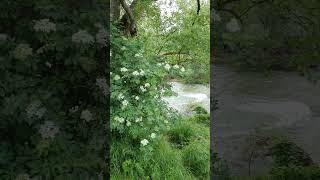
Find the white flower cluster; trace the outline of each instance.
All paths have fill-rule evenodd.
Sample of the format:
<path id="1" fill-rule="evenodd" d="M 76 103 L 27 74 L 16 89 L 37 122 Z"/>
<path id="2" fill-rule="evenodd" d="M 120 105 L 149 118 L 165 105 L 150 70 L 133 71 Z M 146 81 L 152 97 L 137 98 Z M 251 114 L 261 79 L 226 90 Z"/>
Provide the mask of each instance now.
<path id="1" fill-rule="evenodd" d="M 78 111 L 79 110 L 79 106 L 75 106 L 69 109 L 70 114 L 71 113 L 74 113 Z"/>
<path id="2" fill-rule="evenodd" d="M 129 70 L 127 68 L 123 67 L 119 70 L 122 72 L 127 72 Z"/>
<path id="3" fill-rule="evenodd" d="M 49 69 L 50 67 L 51 69 L 52 65 L 50 62 L 46 61 L 45 64 Z"/>
<path id="4" fill-rule="evenodd" d="M 84 30 L 79 30 L 78 32 L 72 35 L 72 42 L 80 44 L 90 44 L 94 43 L 94 37 L 86 31 Z"/>
<path id="5" fill-rule="evenodd" d="M 142 146 L 145 146 L 149 144 L 149 141 L 146 139 L 142 139 L 144 140 L 140 140 L 142 141 L 140 142 Z M 153 139 L 156 138 L 156 133 L 151 133 L 150 137 Z"/>
<path id="6" fill-rule="evenodd" d="M 143 58 L 142 57 L 144 56 L 140 53 L 137 53 L 136 55 L 135 53 L 135 57 Z"/>
<path id="7" fill-rule="evenodd" d="M 87 122 L 91 121 L 92 119 L 93 121 L 93 115 L 87 108 L 85 111 L 84 109 L 81 113 L 80 119 L 82 119 L 86 121 Z"/>
<path id="8" fill-rule="evenodd" d="M 35 20 L 34 23 L 34 27 L 33 27 L 35 31 L 46 32 L 46 33 L 50 33 L 51 31 L 54 32 L 56 31 L 56 25 L 53 23 L 49 21 L 51 20 L 47 19 L 42 19 L 40 20 Z"/>
<path id="9" fill-rule="evenodd" d="M 228 32 L 235 32 L 240 31 L 240 26 L 238 22 L 235 18 L 233 18 L 226 24 L 226 28 Z"/>
<path id="10" fill-rule="evenodd" d="M 58 127 L 51 121 L 46 121 L 40 126 L 39 133 L 41 134 L 42 138 L 46 139 L 50 138 L 53 139 L 59 131 L 59 127 Z"/>
<path id="11" fill-rule="evenodd" d="M 27 44 L 21 43 L 23 44 L 19 44 L 15 49 L 13 52 L 13 56 L 17 59 L 23 60 L 24 59 L 33 54 L 32 51 L 33 51 L 31 47 L 30 48 L 29 44 Z"/>
<path id="12" fill-rule="evenodd" d="M 142 122 L 142 117 L 138 117 L 140 118 L 136 118 L 135 121 L 137 123 Z"/>
<path id="13" fill-rule="evenodd" d="M 129 102 L 127 100 L 123 100 L 122 103 L 122 108 L 124 108 L 128 106 Z"/>
<path id="14" fill-rule="evenodd" d="M 102 91 L 105 96 L 107 96 L 109 92 L 109 87 L 105 78 L 97 78 L 96 80 L 96 84 Z"/>
<path id="15" fill-rule="evenodd" d="M 169 64 L 166 64 L 164 67 L 165 69 L 169 71 L 171 67 Z"/>
<path id="16" fill-rule="evenodd" d="M 18 174 L 15 179 L 16 180 L 30 180 L 30 176 L 27 174 Z"/>
<path id="17" fill-rule="evenodd" d="M 120 123 L 126 122 L 125 121 L 125 119 L 121 117 L 116 116 L 114 119 L 116 121 Z"/>
<path id="18" fill-rule="evenodd" d="M 28 118 L 33 118 L 35 117 L 40 119 L 41 118 L 42 118 L 46 111 L 46 108 L 44 107 L 42 107 L 42 105 L 41 101 L 37 100 L 36 100 L 32 102 L 28 105 L 28 106 L 26 110 Z"/>
<path id="19" fill-rule="evenodd" d="M 141 142 L 142 146 L 146 146 L 149 142 L 147 139 L 143 139 Z"/>
<path id="20" fill-rule="evenodd" d="M 122 78 L 118 75 L 115 75 L 113 79 L 117 81 L 118 80 Z"/>
<path id="21" fill-rule="evenodd" d="M 167 63 L 157 63 L 157 66 L 162 66 L 168 71 L 171 69 L 171 65 Z M 174 65 L 172 66 L 174 70 L 175 68 L 176 70 L 180 68 L 180 70 L 182 73 L 185 72 L 185 68 L 184 67 L 180 67 L 180 66 L 176 64 L 177 65 Z"/>
<path id="22" fill-rule="evenodd" d="M 155 133 L 151 133 L 150 137 L 153 139 L 156 138 L 156 134 Z"/>
<path id="23" fill-rule="evenodd" d="M 103 28 L 100 28 L 97 34 L 96 35 L 96 42 L 104 46 L 108 45 L 107 44 L 108 39 L 108 35 L 107 31 Z"/>
<path id="24" fill-rule="evenodd" d="M 132 75 L 136 76 L 140 76 L 138 75 L 143 76 L 145 75 L 145 72 L 141 69 L 138 71 L 136 71 L 132 72 Z M 140 71 L 140 72 L 139 73 L 139 71 Z"/>

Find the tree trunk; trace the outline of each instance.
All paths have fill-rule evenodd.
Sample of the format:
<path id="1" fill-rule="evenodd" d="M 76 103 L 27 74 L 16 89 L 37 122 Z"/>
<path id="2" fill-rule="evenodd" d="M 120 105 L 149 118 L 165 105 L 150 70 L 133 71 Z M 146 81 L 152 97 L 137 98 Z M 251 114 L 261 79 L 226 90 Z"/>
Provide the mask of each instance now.
<path id="1" fill-rule="evenodd" d="M 110 13 L 111 21 L 118 21 L 120 18 L 120 4 L 119 0 L 110 0 Z"/>

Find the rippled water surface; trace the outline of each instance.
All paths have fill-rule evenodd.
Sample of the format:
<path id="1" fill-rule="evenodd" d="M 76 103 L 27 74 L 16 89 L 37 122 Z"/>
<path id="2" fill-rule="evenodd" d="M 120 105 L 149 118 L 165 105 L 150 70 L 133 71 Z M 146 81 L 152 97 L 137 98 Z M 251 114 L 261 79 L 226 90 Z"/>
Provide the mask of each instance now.
<path id="1" fill-rule="evenodd" d="M 219 109 L 212 114 L 213 126 L 211 126 L 213 146 L 212 148 L 227 160 L 231 166 L 232 170 L 235 174 L 247 175 L 247 162 L 244 157 L 247 136 L 257 127 L 263 128 L 268 130 L 275 129 L 279 130 L 292 139 L 299 145 L 305 149 L 311 155 L 315 162 L 320 163 L 320 145 L 318 142 L 320 138 L 320 86 L 311 82 L 295 73 L 287 72 L 273 72 L 271 77 L 267 78 L 262 73 L 248 73 L 246 72 L 238 73 L 229 68 L 220 65 L 212 68 L 214 74 L 213 85 L 213 95 L 218 101 L 218 105 Z M 185 114 L 189 113 L 188 105 L 194 103 L 199 104 L 209 111 L 210 107 L 210 90 L 209 85 L 189 85 L 176 82 L 171 83 L 173 91 L 178 95 L 164 98 L 170 106 Z M 258 174 L 266 173 L 270 164 L 265 160 L 256 160 L 253 165 L 253 173 Z"/>
<path id="2" fill-rule="evenodd" d="M 170 106 L 182 113 L 188 115 L 190 110 L 189 106 L 193 104 L 196 104 L 201 106 L 207 110 L 209 113 L 210 111 L 210 89 L 208 85 L 190 84 L 184 84 L 177 82 L 171 82 L 172 89 L 176 94 L 175 96 L 167 97 L 164 98 L 165 101 L 168 102 L 169 106 Z"/>
<path id="3" fill-rule="evenodd" d="M 215 66 L 212 70 L 214 74 L 213 84 L 214 90 L 213 96 L 217 98 L 219 110 L 214 113 L 213 124 L 213 149 L 224 157 L 230 163 L 235 174 L 247 174 L 247 162 L 243 157 L 245 145 L 245 140 L 249 133 L 253 131 L 256 127 L 267 129 L 276 129 L 282 132 L 291 138 L 308 152 L 318 164 L 320 161 L 320 145 L 318 141 L 320 137 L 320 86 L 311 82 L 295 73 L 287 72 L 273 72 L 271 77 L 268 78 L 259 73 L 246 73 L 248 72 L 236 73 L 231 69 L 224 66 Z M 268 169 L 268 162 L 264 160 L 258 160 L 254 162 L 254 173 L 258 174 L 265 173 Z"/>

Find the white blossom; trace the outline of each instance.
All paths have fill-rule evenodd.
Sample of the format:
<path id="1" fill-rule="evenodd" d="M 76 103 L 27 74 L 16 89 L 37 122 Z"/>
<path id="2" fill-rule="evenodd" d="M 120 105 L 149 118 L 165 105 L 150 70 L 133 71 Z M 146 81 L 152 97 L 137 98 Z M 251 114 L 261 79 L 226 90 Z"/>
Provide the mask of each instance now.
<path id="1" fill-rule="evenodd" d="M 126 126 L 130 127 L 131 126 L 131 122 L 129 121 L 127 121 Z"/>
<path id="2" fill-rule="evenodd" d="M 93 115 L 89 110 L 85 110 L 81 112 L 80 120 L 81 119 L 82 119 L 88 122 L 92 120 L 93 120 Z"/>
<path id="3" fill-rule="evenodd" d="M 167 64 L 163 67 L 167 70 L 170 70 L 171 66 L 168 64 Z"/>
<path id="4" fill-rule="evenodd" d="M 94 41 L 94 37 L 87 32 L 88 31 L 83 30 L 79 30 L 78 32 L 72 35 L 72 40 L 74 43 L 83 44 L 92 44 Z"/>
<path id="5" fill-rule="evenodd" d="M 16 59 L 20 59 L 20 60 L 24 59 L 33 54 L 32 52 L 32 48 L 28 45 L 30 44 L 25 44 L 21 43 L 23 44 L 19 44 L 15 49 L 13 52 L 13 54 Z"/>
<path id="6" fill-rule="evenodd" d="M 108 45 L 107 44 L 108 39 L 108 35 L 107 31 L 103 28 L 100 28 L 97 34 L 96 35 L 96 42 L 104 46 Z"/>
<path id="7" fill-rule="evenodd" d="M 55 23 L 50 22 L 50 20 L 48 19 L 42 19 L 40 20 L 36 20 L 34 21 L 34 25 L 33 27 L 35 31 L 46 32 L 46 33 L 50 33 L 51 31 L 54 32 L 56 31 L 56 27 Z"/>
<path id="8" fill-rule="evenodd" d="M 150 137 L 153 139 L 156 138 L 156 134 L 155 133 L 151 133 Z"/>
<path id="9" fill-rule="evenodd" d="M 140 73 L 138 73 L 142 76 L 146 73 L 144 71 L 140 69 Z"/>
<path id="10" fill-rule="evenodd" d="M 124 118 L 116 116 L 114 119 L 116 121 L 120 123 L 122 123 L 126 120 Z"/>
<path id="11" fill-rule="evenodd" d="M 185 68 L 183 67 L 181 67 L 180 71 L 183 72 L 185 72 Z"/>
<path id="12" fill-rule="evenodd" d="M 107 95 L 109 91 L 109 87 L 105 78 L 97 78 L 96 80 L 96 84 L 102 91 L 104 95 Z"/>
<path id="13" fill-rule="evenodd" d="M 145 146 L 150 142 L 146 139 L 143 139 L 141 142 L 142 145 Z"/>
<path id="14" fill-rule="evenodd" d="M 140 88 L 142 92 L 146 92 L 147 91 L 144 86 L 140 86 Z"/>
<path id="15" fill-rule="evenodd" d="M 137 76 L 141 74 L 137 71 L 134 71 L 132 74 L 135 76 Z"/>
<path id="16" fill-rule="evenodd" d="M 123 100 L 122 103 L 122 104 L 125 108 L 127 106 L 129 102 L 127 100 Z"/>
<path id="17" fill-rule="evenodd" d="M 134 55 L 136 56 L 134 57 L 142 57 L 144 56 L 140 53 L 138 53 Z"/>
<path id="18" fill-rule="evenodd" d="M 139 97 L 137 96 L 135 96 L 135 100 L 139 100 Z"/>
<path id="19" fill-rule="evenodd" d="M 151 86 L 150 85 L 149 83 L 145 83 L 145 87 L 147 88 Z"/>
<path id="20" fill-rule="evenodd" d="M 127 50 L 128 49 L 124 46 L 120 49 L 123 51 Z"/>
<path id="21" fill-rule="evenodd" d="M 44 107 L 42 107 L 42 105 L 41 101 L 37 100 L 36 100 L 32 102 L 28 105 L 27 110 L 26 108 L 28 118 L 31 118 L 36 117 L 40 119 L 41 118 L 42 118 L 46 111 L 46 108 Z"/>
<path id="22" fill-rule="evenodd" d="M 116 80 L 116 81 L 120 79 L 120 76 L 119 75 L 115 75 L 114 80 Z"/>
<path id="23" fill-rule="evenodd" d="M 175 69 L 179 69 L 179 64 L 178 66 L 177 64 L 172 67 Z"/>
<path id="24" fill-rule="evenodd" d="M 50 67 L 51 69 L 52 65 L 51 63 L 47 61 L 45 64 L 49 69 Z"/>
<path id="25" fill-rule="evenodd" d="M 226 28 L 228 32 L 235 32 L 240 31 L 240 26 L 238 22 L 235 18 L 233 18 L 226 24 Z"/>
<path id="26" fill-rule="evenodd" d="M 135 121 L 136 123 L 141 122 L 142 122 L 142 117 L 138 117 L 140 118 L 136 118 Z"/>
<path id="27" fill-rule="evenodd" d="M 170 123 L 166 120 L 164 120 L 164 123 L 166 124 Z"/>
<path id="28" fill-rule="evenodd" d="M 49 138 L 53 139 L 59 131 L 59 127 L 58 127 L 51 121 L 46 121 L 40 126 L 39 133 L 41 134 L 42 138 L 48 139 Z"/>
<path id="29" fill-rule="evenodd" d="M 70 114 L 71 113 L 74 113 L 78 111 L 79 110 L 79 106 L 75 106 L 69 109 Z"/>
<path id="30" fill-rule="evenodd" d="M 121 92 L 118 96 L 119 101 L 120 100 L 124 99 L 124 96 Z"/>
<path id="31" fill-rule="evenodd" d="M 123 67 L 119 70 L 122 72 L 127 72 L 129 70 L 127 68 Z"/>

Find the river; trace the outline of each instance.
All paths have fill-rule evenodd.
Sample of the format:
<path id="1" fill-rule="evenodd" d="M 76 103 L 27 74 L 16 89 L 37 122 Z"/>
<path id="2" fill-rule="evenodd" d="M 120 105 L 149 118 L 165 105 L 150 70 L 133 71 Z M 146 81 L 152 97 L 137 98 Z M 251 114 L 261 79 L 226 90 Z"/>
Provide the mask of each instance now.
<path id="1" fill-rule="evenodd" d="M 262 73 L 248 72 L 244 72 L 238 73 L 230 68 L 223 65 L 215 65 L 211 70 L 214 75 L 212 87 L 213 95 L 218 101 L 218 105 L 219 109 L 212 114 L 212 124 L 211 129 L 212 133 L 212 149 L 226 159 L 235 175 L 248 175 L 247 162 L 244 157 L 247 136 L 257 127 L 261 127 L 265 129 L 276 129 L 294 141 L 308 152 L 316 163 L 320 163 L 320 145 L 318 141 L 320 137 L 320 86 L 309 81 L 305 78 L 293 72 L 273 72 L 271 77 L 267 78 Z M 209 85 L 188 85 L 175 82 L 171 82 L 173 90 L 179 95 L 165 98 L 169 105 L 183 113 L 188 115 L 188 104 L 192 103 L 196 103 L 201 105 L 208 110 L 210 109 L 210 92 Z M 265 159 L 258 159 L 253 162 L 252 174 L 265 174 L 269 170 L 270 162 Z"/>

